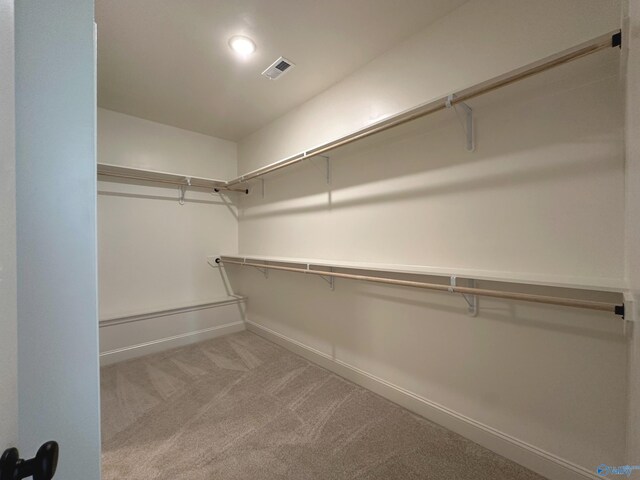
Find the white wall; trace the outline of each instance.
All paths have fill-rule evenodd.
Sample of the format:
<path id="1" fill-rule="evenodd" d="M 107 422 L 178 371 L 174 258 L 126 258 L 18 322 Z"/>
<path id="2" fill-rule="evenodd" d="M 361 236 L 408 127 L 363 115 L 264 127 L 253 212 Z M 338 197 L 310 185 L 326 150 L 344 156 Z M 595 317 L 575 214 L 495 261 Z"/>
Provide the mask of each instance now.
<path id="1" fill-rule="evenodd" d="M 631 0 L 627 5 L 627 29 L 624 33 L 626 40 L 625 46 L 628 56 L 626 66 L 626 225 L 626 275 L 635 305 L 635 311 L 627 312 L 630 320 L 640 320 L 637 309 L 640 304 L 640 155 L 640 138 L 637 134 L 640 130 L 640 0 Z M 636 325 L 630 336 L 629 361 L 629 406 L 627 458 L 628 463 L 636 463 L 640 455 L 640 397 L 640 329 Z"/>
<path id="2" fill-rule="evenodd" d="M 47 440 L 57 440 L 61 447 L 57 478 L 76 479 L 100 479 L 100 426 L 97 311 L 96 195 L 95 132 L 96 98 L 94 9 L 93 0 L 16 1 L 15 45 L 16 53 L 16 167 L 18 360 L 19 438 L 21 454 L 28 458 Z"/>
<path id="3" fill-rule="evenodd" d="M 170 172 L 213 178 L 227 179 L 237 175 L 237 145 L 233 142 L 173 127 L 100 108 L 98 112 L 98 146 L 99 162 L 104 163 Z"/>
<path id="4" fill-rule="evenodd" d="M 332 153 L 332 186 L 326 188 L 321 161 L 266 178 L 265 199 L 255 189 L 240 208 L 240 253 L 479 269 L 582 279 L 587 283 L 624 284 L 624 190 L 623 103 L 617 50 L 613 49 L 471 102 L 477 119 L 477 151 L 466 153 L 462 130 L 452 111 L 443 112 L 359 146 Z M 476 439 L 556 479 L 592 474 L 599 463 L 617 464 L 625 462 L 627 398 L 627 344 L 620 321 L 610 315 L 481 299 L 479 318 L 466 317 L 462 298 L 341 281 L 333 293 L 318 279 L 273 272 L 266 281 L 258 272 L 228 268 L 234 286 L 249 297 L 248 318 L 253 328 L 323 354 L 339 368 L 348 367 L 410 392 L 424 405 L 437 404 L 482 431 Z M 350 131 L 384 116 L 486 79 L 618 28 L 620 13 L 617 1 L 526 1 L 473 0 L 309 102 L 242 141 L 238 147 L 241 173 Z M 619 301 L 619 295 L 603 295 L 604 300 Z M 514 448 L 500 444 L 505 437 Z M 562 290 L 543 290 L 561 296 Z"/>
<path id="5" fill-rule="evenodd" d="M 624 268 L 624 159 L 622 103 L 616 50 L 610 50 L 595 62 L 571 65 L 526 84 L 473 101 L 478 129 L 478 144 L 475 154 L 464 151 L 464 133 L 453 112 L 446 112 L 348 150 L 331 153 L 333 183 L 329 199 L 320 160 L 284 174 L 266 177 L 267 198 L 263 200 L 257 187 L 244 203 L 240 229 L 240 251 L 244 253 L 402 264 L 412 264 L 513 273 L 549 278 L 574 277 L 595 284 L 623 284 Z M 569 78 L 572 68 L 580 74 Z"/>
<path id="6" fill-rule="evenodd" d="M 231 293 L 219 271 L 207 264 L 206 257 L 224 251 L 236 251 L 238 242 L 237 213 L 232 195 L 219 195 L 204 191 L 188 190 L 185 205 L 178 204 L 178 187 L 169 186 L 129 184 L 118 181 L 100 181 L 98 188 L 98 219 L 100 318 L 106 319 L 133 314 L 181 307 L 225 297 Z M 235 143 L 106 110 L 98 109 L 98 162 L 224 179 L 235 177 L 237 170 Z M 101 329 L 101 352 L 107 352 L 163 339 L 177 335 L 241 321 L 240 312 L 237 306 L 227 314 L 209 312 L 204 324 L 181 317 L 166 325 L 160 320 L 145 323 L 143 335 L 130 333 L 131 326 L 120 325 Z M 181 323 L 182 327 L 177 332 L 173 327 Z M 139 333 L 142 323 L 135 326 Z"/>
<path id="7" fill-rule="evenodd" d="M 13 0 L 0 0 L 0 113 L 0 178 L 0 450 L 17 444 L 17 399 L 16 360 L 17 356 L 16 309 L 16 247 L 15 238 L 16 234 L 15 215 L 15 138 L 14 53 L 14 15 Z"/>

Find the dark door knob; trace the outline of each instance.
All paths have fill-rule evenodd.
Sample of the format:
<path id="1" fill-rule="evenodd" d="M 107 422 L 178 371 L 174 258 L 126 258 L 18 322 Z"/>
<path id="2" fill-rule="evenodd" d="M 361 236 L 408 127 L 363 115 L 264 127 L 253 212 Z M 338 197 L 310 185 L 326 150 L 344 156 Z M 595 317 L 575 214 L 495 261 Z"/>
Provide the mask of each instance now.
<path id="1" fill-rule="evenodd" d="M 0 458 L 0 480 L 13 480 L 16 478 L 15 474 L 16 466 L 19 461 L 19 454 L 18 449 L 14 448 L 6 449 Z"/>
<path id="2" fill-rule="evenodd" d="M 39 449 L 34 460 L 35 460 L 33 475 L 33 480 L 51 480 L 56 472 L 59 448 L 57 442 L 51 441 L 42 445 Z"/>
<path id="3" fill-rule="evenodd" d="M 0 480 L 20 480 L 31 476 L 35 480 L 51 480 L 55 473 L 57 467 L 59 447 L 55 441 L 49 441 L 42 445 L 34 458 L 28 460 L 20 459 L 18 450 L 14 448 L 7 449 L 0 458 Z"/>

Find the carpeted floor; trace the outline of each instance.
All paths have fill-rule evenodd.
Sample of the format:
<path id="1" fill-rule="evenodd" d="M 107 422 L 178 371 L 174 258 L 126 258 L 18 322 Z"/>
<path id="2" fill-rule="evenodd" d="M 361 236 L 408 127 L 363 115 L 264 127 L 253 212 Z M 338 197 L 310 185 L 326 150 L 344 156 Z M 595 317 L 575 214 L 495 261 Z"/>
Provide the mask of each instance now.
<path id="1" fill-rule="evenodd" d="M 325 370 L 249 332 L 242 332 L 191 346 L 102 368 L 103 480 L 165 480 L 338 479 L 509 479 L 538 480 L 542 477 Z"/>

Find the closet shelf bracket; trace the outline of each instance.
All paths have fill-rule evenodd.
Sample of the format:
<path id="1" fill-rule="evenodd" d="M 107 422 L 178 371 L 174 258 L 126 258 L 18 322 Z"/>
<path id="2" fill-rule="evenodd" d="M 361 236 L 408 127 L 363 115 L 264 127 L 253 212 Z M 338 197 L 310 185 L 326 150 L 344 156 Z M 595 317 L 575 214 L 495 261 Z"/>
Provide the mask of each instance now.
<path id="1" fill-rule="evenodd" d="M 191 178 L 189 177 L 185 177 L 185 179 L 186 185 L 180 185 L 179 188 L 179 201 L 180 205 L 184 205 L 186 192 L 188 186 L 191 186 Z"/>
<path id="2" fill-rule="evenodd" d="M 327 282 L 331 290 L 331 291 L 335 291 L 335 277 L 333 276 L 324 276 L 320 275 L 320 278 L 326 282 Z M 334 269 L 331 266 L 328 273 L 333 273 Z M 311 265 L 307 264 L 307 271 L 310 271 L 310 266 Z"/>
<path id="3" fill-rule="evenodd" d="M 478 312 L 478 296 L 476 295 L 461 293 L 462 296 L 468 306 L 468 311 L 469 315 L 473 317 L 477 316 Z M 450 282 L 449 293 L 456 293 L 455 287 L 457 286 L 457 277 L 454 275 L 450 275 Z M 470 288 L 476 288 L 476 281 L 471 278 L 469 285 Z"/>
<path id="4" fill-rule="evenodd" d="M 305 152 L 305 157 L 310 159 L 312 165 L 320 170 L 322 167 L 318 166 L 314 161 L 316 157 L 323 159 L 325 164 L 324 167 L 326 185 L 331 185 L 331 168 L 330 157 L 325 155 L 308 155 L 307 157 L 307 152 Z"/>
<path id="5" fill-rule="evenodd" d="M 331 168 L 330 157 L 328 156 L 320 156 L 325 159 L 326 175 L 326 181 L 327 185 L 331 185 Z"/>
<path id="6" fill-rule="evenodd" d="M 249 266 L 252 266 L 257 270 L 264 274 L 265 279 L 268 279 L 269 273 L 267 262 L 264 263 L 264 268 L 259 267 L 251 265 Z M 243 263 L 246 264 L 246 260 L 245 258 Z"/>
<path id="7" fill-rule="evenodd" d="M 466 138 L 466 150 L 472 153 L 475 149 L 473 109 L 464 102 L 460 101 L 456 102 L 454 94 L 450 94 L 447 98 L 445 104 L 447 108 L 453 108 L 457 115 L 456 105 L 460 105 L 464 111 L 465 119 L 464 127 Z"/>

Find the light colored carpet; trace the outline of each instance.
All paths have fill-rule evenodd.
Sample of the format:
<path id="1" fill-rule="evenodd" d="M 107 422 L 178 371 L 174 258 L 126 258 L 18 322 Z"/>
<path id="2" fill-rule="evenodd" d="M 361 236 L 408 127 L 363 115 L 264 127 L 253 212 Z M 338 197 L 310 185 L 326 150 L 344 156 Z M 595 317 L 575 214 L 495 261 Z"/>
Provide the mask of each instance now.
<path id="1" fill-rule="evenodd" d="M 507 479 L 538 480 L 542 477 L 325 370 L 288 351 L 249 332 L 242 332 L 191 346 L 106 367 L 101 372 L 102 396 L 103 480 L 121 480 L 334 479 Z"/>

